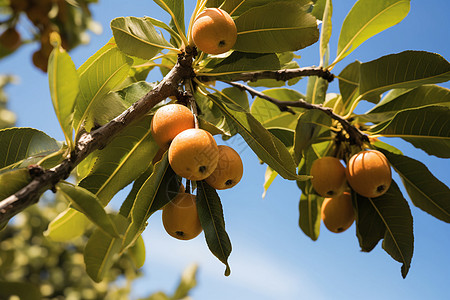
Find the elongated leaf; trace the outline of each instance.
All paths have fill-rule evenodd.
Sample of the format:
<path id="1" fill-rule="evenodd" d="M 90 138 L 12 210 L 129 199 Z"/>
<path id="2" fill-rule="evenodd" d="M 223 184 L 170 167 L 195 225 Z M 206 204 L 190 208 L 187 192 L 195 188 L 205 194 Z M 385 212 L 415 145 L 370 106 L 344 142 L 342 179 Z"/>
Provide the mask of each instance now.
<path id="1" fill-rule="evenodd" d="M 144 18 L 130 17 L 120 17 L 112 20 L 111 22 L 111 26 L 116 43 L 120 50 L 126 54 L 144 59 L 150 59 L 152 58 L 163 49 L 172 49 L 175 47 L 166 41 L 162 35 L 157 32 L 152 23 Z"/>
<path id="2" fill-rule="evenodd" d="M 299 163 L 305 149 L 310 146 L 314 142 L 317 137 L 326 131 L 328 131 L 331 126 L 331 118 L 323 112 L 316 110 L 310 110 L 303 113 L 298 117 L 298 121 L 297 126 L 295 130 L 294 145 L 294 157 L 297 163 Z"/>
<path id="3" fill-rule="evenodd" d="M 184 270 L 179 284 L 177 288 L 172 297 L 172 299 L 184 299 L 189 298 L 189 294 L 190 290 L 194 288 L 197 284 L 196 278 L 198 267 L 196 264 L 191 264 Z"/>
<path id="4" fill-rule="evenodd" d="M 324 198 L 314 194 L 312 190 L 312 186 L 308 180 L 306 184 L 307 193 L 302 193 L 300 197 L 299 206 L 299 214 L 300 212 L 299 221 L 299 226 L 304 233 L 314 241 L 318 239 L 320 232 L 320 226 L 321 216 L 320 211 L 322 202 Z"/>
<path id="5" fill-rule="evenodd" d="M 408 193 L 414 205 L 435 217 L 445 222 L 450 223 L 450 189 L 435 177 L 433 175 L 423 163 L 403 155 L 395 154 L 382 149 L 377 149 L 384 153 L 395 170 L 399 174 Z"/>
<path id="6" fill-rule="evenodd" d="M 450 63 L 438 54 L 422 51 L 405 51 L 400 53 L 388 55 L 360 65 L 360 94 L 366 99 L 383 93 L 391 89 L 398 88 L 414 88 L 424 84 L 430 84 L 444 82 L 450 80 Z"/>
<path id="7" fill-rule="evenodd" d="M 266 54 L 246 53 L 235 51 L 233 53 L 224 59 L 214 59 L 209 62 L 201 72 L 203 75 L 210 76 L 220 76 L 221 79 L 233 79 L 233 74 L 237 74 L 247 72 L 265 70 L 280 70 L 280 62 L 278 56 L 273 53 Z"/>
<path id="8" fill-rule="evenodd" d="M 263 125 L 254 118 L 250 113 L 233 111 L 223 105 L 218 98 L 210 95 L 210 98 L 224 114 L 230 126 L 243 137 L 249 146 L 259 158 L 270 166 L 284 178 L 293 180 L 296 179 L 302 180 L 301 176 L 298 176 L 295 171 L 296 166 L 292 157 L 282 142 L 263 127 Z"/>
<path id="9" fill-rule="evenodd" d="M 358 0 L 355 4 L 345 19 L 342 26 L 339 38 L 338 45 L 336 62 L 339 61 L 349 54 L 365 41 L 375 35 L 386 29 L 395 25 L 405 18 L 409 11 L 410 7 L 410 0 L 380 0 L 376 1 L 368 0 Z"/>
<path id="10" fill-rule="evenodd" d="M 96 229 L 87 242 L 84 252 L 84 259 L 86 267 L 86 271 L 93 281 L 98 282 L 101 282 L 105 275 L 110 269 L 117 258 L 121 249 L 122 239 L 112 237 L 100 229 Z M 123 233 L 128 224 L 128 220 L 120 214 L 115 216 L 114 222 L 120 234 Z"/>
<path id="11" fill-rule="evenodd" d="M 95 60 L 89 60 L 81 66 L 78 72 L 80 80 L 79 84 L 81 92 L 77 95 L 74 117 L 74 127 L 78 133 L 84 121 L 84 127 L 88 132 L 93 126 L 94 115 L 93 104 L 98 101 L 126 78 L 133 60 L 127 57 L 113 44 L 108 44 L 94 54 Z"/>
<path id="12" fill-rule="evenodd" d="M 328 88 L 328 81 L 324 80 L 324 79 L 313 76 L 311 76 L 308 80 L 306 99 L 307 102 L 314 104 L 323 104 L 326 98 L 326 92 Z"/>
<path id="13" fill-rule="evenodd" d="M 259 97 L 256 97 L 252 104 L 250 111 L 253 116 L 266 128 L 282 128 L 295 129 L 297 122 L 298 116 L 287 112 L 281 112 L 277 105 Z M 286 101 L 297 101 L 300 99 L 305 99 L 305 96 L 293 89 L 281 88 L 276 88 L 263 91 L 264 94 L 279 100 Z M 302 112 L 303 109 L 293 107 L 292 109 L 296 112 Z"/>
<path id="14" fill-rule="evenodd" d="M 352 193 L 353 203 L 356 209 L 356 234 L 358 238 L 359 244 L 362 252 L 369 252 L 373 250 L 380 240 L 382 240 L 385 235 L 386 231 L 386 226 L 374 207 L 368 199 L 361 196 L 355 193 Z"/>
<path id="15" fill-rule="evenodd" d="M 137 195 L 142 186 L 145 182 L 150 176 L 153 173 L 154 167 L 152 164 L 148 169 L 137 178 L 134 182 L 131 190 L 121 205 L 119 213 L 124 216 L 128 218 L 135 201 Z"/>
<path id="16" fill-rule="evenodd" d="M 231 272 L 228 262 L 228 258 L 231 252 L 232 248 L 231 242 L 225 228 L 225 224 L 221 202 L 216 190 L 203 181 L 199 181 L 197 184 L 197 196 L 196 198 L 197 208 L 201 224 L 204 231 L 207 244 L 212 253 L 226 266 L 225 276 L 229 276 Z"/>
<path id="17" fill-rule="evenodd" d="M 319 37 L 319 31 L 317 27 L 316 18 L 310 14 L 305 12 L 304 8 L 308 1 L 302 0 L 300 1 L 271 2 L 265 5 L 255 7 L 247 11 L 238 17 L 235 22 L 238 32 L 238 37 L 233 49 L 244 52 L 263 53 L 269 53 L 289 51 L 295 51 L 306 47 L 318 41 Z"/>
<path id="18" fill-rule="evenodd" d="M 258 6 L 262 6 L 272 2 L 284 2 L 279 0 L 244 0 L 246 1 L 238 0 L 208 0 L 206 6 L 209 7 L 220 7 L 224 10 L 231 14 L 232 11 L 232 16 L 235 17 L 240 15 L 250 9 Z"/>
<path id="19" fill-rule="evenodd" d="M 368 209 L 365 213 L 368 215 L 367 220 L 360 217 L 358 226 L 365 228 L 366 230 L 371 226 L 370 231 L 371 235 L 372 245 L 376 242 L 375 241 L 381 234 L 382 223 L 385 226 L 382 247 L 392 258 L 402 263 L 401 274 L 405 278 L 409 270 L 413 254 L 413 246 L 414 242 L 413 231 L 413 220 L 410 209 L 407 202 L 403 197 L 396 183 L 393 181 L 388 191 L 383 195 L 376 198 L 367 198 L 361 197 L 358 205 L 368 201 L 374 210 Z M 360 230 L 358 237 L 363 233 Z M 378 215 L 378 220 L 375 215 Z M 370 221 L 370 224 L 365 222 Z"/>
<path id="20" fill-rule="evenodd" d="M 71 203 L 75 208 L 89 218 L 91 222 L 95 224 L 106 233 L 114 237 L 118 237 L 118 233 L 116 228 L 110 217 L 104 209 L 102 204 L 98 198 L 93 194 L 86 190 L 80 187 L 64 182 L 60 182 L 57 186 L 59 190 Z"/>
<path id="21" fill-rule="evenodd" d="M 62 212 L 54 219 L 50 223 L 47 230 L 44 233 L 45 236 L 56 242 L 67 242 L 72 240 L 82 235 L 86 230 L 91 223 L 85 215 L 71 207 L 69 207 Z"/>
<path id="22" fill-rule="evenodd" d="M 180 48 L 181 47 L 183 42 L 182 41 L 180 36 L 177 31 L 173 29 L 162 21 L 146 16 L 145 19 L 146 20 L 150 22 L 155 26 L 159 27 L 166 30 L 170 33 L 171 37 L 171 43 L 173 43 L 176 47 Z"/>
<path id="23" fill-rule="evenodd" d="M 393 117 L 399 111 L 406 109 L 414 108 L 432 105 L 440 105 L 450 107 L 450 90 L 445 88 L 434 85 L 424 85 L 408 92 L 400 94 L 398 97 L 386 99 L 389 101 L 384 100 L 361 117 L 363 117 L 373 122 L 383 122 Z"/>
<path id="24" fill-rule="evenodd" d="M 12 299 L 16 296 L 18 299 L 37 300 L 43 299 L 38 286 L 32 283 L 26 282 L 16 282 L 0 281 L 0 299 Z"/>
<path id="25" fill-rule="evenodd" d="M 331 36 L 332 30 L 332 23 L 331 19 L 333 10 L 332 1 L 330 0 L 326 0 L 323 15 L 322 22 L 323 20 L 322 25 L 320 37 L 320 58 L 321 62 L 320 65 L 323 66 L 324 64 L 324 57 L 327 51 L 329 41 Z"/>
<path id="26" fill-rule="evenodd" d="M 148 218 L 156 211 L 161 208 L 166 204 L 174 197 L 178 194 L 180 185 L 176 174 L 174 173 L 169 164 L 166 152 L 160 162 L 156 164 L 152 175 L 146 180 L 137 194 L 132 208 L 130 212 L 131 222 L 126 231 L 123 244 L 123 248 L 125 249 L 134 243 L 143 231 L 145 229 Z"/>
<path id="27" fill-rule="evenodd" d="M 119 133 L 106 147 L 99 152 L 98 157 L 90 174 L 79 183 L 80 186 L 87 189 L 98 197 L 105 206 L 116 193 L 141 175 L 149 166 L 153 157 L 158 150 L 158 146 L 154 142 L 150 132 L 151 117 L 146 117 L 141 120 L 132 124 Z"/>
<path id="28" fill-rule="evenodd" d="M 429 106 L 424 108 L 411 109 L 398 112 L 393 119 L 385 123 L 381 124 L 370 130 L 387 137 L 400 137 L 431 155 L 443 158 L 450 158 L 450 108 L 441 106 Z"/>
<path id="29" fill-rule="evenodd" d="M 73 113 L 75 102 L 79 89 L 79 80 L 75 65 L 66 51 L 61 47 L 59 46 L 54 48 L 50 56 L 48 64 L 48 75 L 50 91 L 54 109 L 66 139 L 68 145 L 72 145 L 72 127 Z"/>
<path id="30" fill-rule="evenodd" d="M 0 201 L 12 195 L 28 184 L 32 180 L 27 169 L 18 169 L 16 170 L 8 171 L 0 174 Z"/>
<path id="31" fill-rule="evenodd" d="M 346 114 L 350 109 L 359 94 L 360 65 L 362 64 L 359 61 L 355 61 L 344 68 L 339 75 L 339 89 L 342 97 L 343 107 Z"/>
<path id="32" fill-rule="evenodd" d="M 26 159 L 32 157 L 36 157 L 40 159 L 51 153 L 59 150 L 59 147 L 56 141 L 41 131 L 31 128 L 10 128 L 6 129 L 0 130 L 0 170 L 10 169 L 20 165 L 21 162 Z"/>
<path id="33" fill-rule="evenodd" d="M 268 166 L 267 166 L 265 174 L 265 181 L 263 186 L 264 190 L 262 196 L 264 199 L 267 192 L 268 189 L 273 182 L 276 177 L 277 177 L 278 173 Z"/>
<path id="34" fill-rule="evenodd" d="M 184 1 L 174 0 L 155 0 L 153 1 L 170 14 L 171 18 L 172 18 L 170 24 L 173 29 L 177 31 L 180 36 L 185 34 L 184 8 Z"/>

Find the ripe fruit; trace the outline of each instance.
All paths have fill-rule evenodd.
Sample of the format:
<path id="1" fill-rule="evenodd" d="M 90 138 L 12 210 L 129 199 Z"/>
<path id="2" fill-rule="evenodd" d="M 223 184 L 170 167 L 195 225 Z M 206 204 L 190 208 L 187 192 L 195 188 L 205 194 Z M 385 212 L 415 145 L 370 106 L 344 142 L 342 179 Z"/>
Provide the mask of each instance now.
<path id="1" fill-rule="evenodd" d="M 211 54 L 220 54 L 229 51 L 235 44 L 237 37 L 237 31 L 235 23 L 229 14 L 223 10 L 218 8 L 207 8 L 197 16 L 193 24 L 192 31 L 192 37 L 197 48 L 206 53 Z"/>
<path id="2" fill-rule="evenodd" d="M 202 180 L 209 176 L 215 169 L 218 163 L 219 153 L 218 147 L 212 135 L 205 130 L 192 128 L 183 131 L 174 138 L 169 148 L 168 158 L 171 166 L 175 173 L 184 178 L 197 181 Z"/>
<path id="3" fill-rule="evenodd" d="M 162 107 L 157 110 L 152 120 L 151 127 L 151 133 L 156 143 L 164 150 L 168 148 L 172 140 L 181 132 L 185 130 L 190 128 L 194 128 L 195 125 L 194 120 L 194 116 L 190 110 L 185 106 L 177 104 L 170 104 Z"/>
<path id="4" fill-rule="evenodd" d="M 221 190 L 230 188 L 234 186 L 241 180 L 243 173 L 243 164 L 241 159 L 238 153 L 232 148 L 224 145 L 218 146 L 219 150 L 219 158 L 217 166 L 213 173 L 208 177 L 205 180 L 210 186 L 216 189 Z"/>
<path id="5" fill-rule="evenodd" d="M 337 158 L 329 156 L 325 156 L 314 161 L 311 167 L 310 173 L 313 177 L 311 180 L 312 185 L 316 192 L 323 197 L 335 197 L 339 195 L 344 191 L 346 178 L 345 175 L 345 168 Z"/>
<path id="6" fill-rule="evenodd" d="M 17 49 L 21 44 L 21 37 L 18 31 L 14 28 L 7 28 L 0 36 L 0 45 L 4 48 L 11 52 Z"/>
<path id="7" fill-rule="evenodd" d="M 352 204 L 351 194 L 345 191 L 344 193 L 334 198 L 326 198 L 322 205 L 321 213 L 321 217 L 326 228 L 332 232 L 337 233 L 343 232 L 349 228 L 353 223 L 355 219 L 355 216 Z"/>
<path id="8" fill-rule="evenodd" d="M 388 160 L 381 152 L 374 150 L 370 150 L 368 151 L 362 151 L 352 156 L 347 164 L 346 173 L 347 180 L 351 187 L 359 194 L 366 197 L 372 198 L 380 196 L 387 191 L 391 183 L 391 169 Z"/>
<path id="9" fill-rule="evenodd" d="M 189 240 L 194 238 L 200 234 L 202 230 L 198 214 L 194 195 L 187 193 L 179 193 L 173 200 L 163 207 L 162 216 L 163 225 L 168 234 L 175 238 L 182 240 Z"/>

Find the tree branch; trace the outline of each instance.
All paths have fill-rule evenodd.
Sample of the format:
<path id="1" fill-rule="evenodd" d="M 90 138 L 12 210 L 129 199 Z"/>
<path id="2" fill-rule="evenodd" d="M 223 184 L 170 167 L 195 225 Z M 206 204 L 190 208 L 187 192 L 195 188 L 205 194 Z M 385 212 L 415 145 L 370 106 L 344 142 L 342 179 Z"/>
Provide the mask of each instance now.
<path id="1" fill-rule="evenodd" d="M 236 74 L 233 74 L 232 77 L 234 81 L 250 81 L 254 82 L 260 79 L 274 79 L 280 81 L 287 81 L 291 79 L 300 77 L 309 76 L 317 76 L 326 80 L 330 82 L 334 80 L 334 76 L 329 70 L 325 70 L 320 67 L 304 67 L 306 68 L 286 69 L 274 71 L 262 71 L 248 72 Z M 203 75 L 197 77 L 200 81 L 209 82 L 207 81 L 221 80 L 221 76 L 209 76 Z"/>
<path id="2" fill-rule="evenodd" d="M 322 105 L 314 104 L 309 103 L 302 99 L 295 101 L 282 101 L 264 94 L 250 87 L 240 83 L 226 81 L 222 81 L 233 86 L 237 87 L 242 90 L 246 91 L 253 97 L 257 96 L 258 97 L 266 100 L 278 106 L 281 111 L 286 111 L 292 113 L 296 113 L 289 107 L 297 107 L 307 109 L 314 109 L 322 111 L 341 124 L 343 128 L 348 134 L 350 143 L 362 146 L 364 143 L 368 143 L 369 141 L 368 137 L 362 132 L 357 128 L 352 125 L 349 121 L 345 119 L 341 116 L 333 112 L 332 108 L 324 107 Z"/>
<path id="3" fill-rule="evenodd" d="M 185 79 L 194 77 L 194 72 L 192 68 L 192 62 L 194 54 L 188 47 L 185 53 L 180 54 L 177 62 L 173 68 L 157 86 L 117 117 L 108 123 L 88 133 L 83 133 L 79 138 L 74 149 L 68 158 L 55 167 L 41 172 L 32 176 L 32 180 L 24 187 L 14 194 L 5 199 L 0 202 L 0 224 L 7 221 L 15 215 L 33 204 L 37 203 L 40 197 L 46 190 L 53 189 L 58 182 L 67 178 L 75 167 L 91 153 L 96 150 L 104 148 L 110 141 L 115 136 L 123 129 L 133 122 L 141 118 L 152 108 L 158 103 L 170 96 L 177 95 L 179 86 Z"/>

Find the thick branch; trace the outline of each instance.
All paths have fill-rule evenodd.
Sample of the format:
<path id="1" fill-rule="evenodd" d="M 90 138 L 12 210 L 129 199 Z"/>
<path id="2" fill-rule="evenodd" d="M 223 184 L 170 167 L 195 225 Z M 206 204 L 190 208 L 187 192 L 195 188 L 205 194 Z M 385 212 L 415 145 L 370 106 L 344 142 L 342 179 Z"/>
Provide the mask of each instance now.
<path id="1" fill-rule="evenodd" d="M 167 97 L 178 94 L 178 87 L 184 80 L 193 76 L 192 63 L 193 53 L 183 53 L 179 55 L 178 62 L 160 83 L 156 87 L 135 103 L 120 115 L 108 123 L 89 133 L 83 133 L 78 140 L 75 147 L 70 156 L 57 166 L 51 169 L 45 170 L 32 178 L 31 182 L 19 191 L 0 202 L 0 224 L 9 219 L 29 206 L 37 202 L 42 194 L 45 190 L 53 189 L 58 182 L 67 178 L 75 167 L 91 153 L 96 150 L 104 148 L 116 134 L 133 122 L 141 118 L 152 108 Z"/>
<path id="2" fill-rule="evenodd" d="M 289 107 L 297 107 L 307 109 L 314 109 L 319 110 L 327 114 L 333 119 L 338 121 L 342 126 L 344 130 L 348 133 L 349 137 L 350 143 L 355 144 L 362 146 L 363 144 L 369 142 L 368 137 L 362 132 L 351 124 L 345 119 L 339 115 L 333 112 L 332 108 L 324 107 L 321 105 L 313 104 L 309 103 L 302 99 L 295 101 L 282 101 L 264 94 L 250 87 L 240 83 L 223 81 L 231 85 L 239 88 L 246 91 L 254 97 L 256 96 L 260 98 L 264 99 L 278 106 L 281 111 L 286 111 L 294 113 Z"/>
<path id="3" fill-rule="evenodd" d="M 329 70 L 325 70 L 320 67 L 304 67 L 306 68 L 286 69 L 274 71 L 260 71 L 241 73 L 232 75 L 233 81 L 256 81 L 260 79 L 274 79 L 280 81 L 286 81 L 295 78 L 309 76 L 316 76 L 324 79 L 330 82 L 334 80 L 334 76 Z M 198 76 L 197 78 L 201 81 L 208 81 L 221 80 L 220 76 Z"/>

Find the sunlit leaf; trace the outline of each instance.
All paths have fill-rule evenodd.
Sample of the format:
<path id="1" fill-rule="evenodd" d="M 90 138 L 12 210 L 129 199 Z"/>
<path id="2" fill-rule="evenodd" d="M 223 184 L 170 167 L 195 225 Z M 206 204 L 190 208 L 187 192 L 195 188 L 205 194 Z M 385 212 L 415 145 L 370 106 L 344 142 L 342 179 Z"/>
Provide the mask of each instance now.
<path id="1" fill-rule="evenodd" d="M 326 0 L 322 18 L 320 18 L 322 21 L 322 26 L 320 36 L 320 47 L 319 45 L 320 53 L 320 59 L 321 61 L 320 66 L 324 66 L 324 57 L 327 51 L 329 41 L 331 37 L 332 29 L 332 21 L 331 19 L 333 11 L 332 1 L 330 0 Z"/>
<path id="2" fill-rule="evenodd" d="M 62 47 L 59 46 L 54 48 L 49 58 L 48 67 L 48 77 L 51 97 L 56 115 L 66 138 L 66 142 L 70 147 L 72 144 L 72 129 L 73 113 L 75 102 L 79 89 L 79 80 L 75 65 L 69 55 Z"/>
<path id="3" fill-rule="evenodd" d="M 388 137 L 399 137 L 409 142 L 416 147 L 421 149 L 431 155 L 443 158 L 450 158 L 450 108 L 442 106 L 428 106 L 420 108 L 404 110 L 397 113 L 393 119 L 389 121 L 376 126 L 370 131 Z"/>
<path id="4" fill-rule="evenodd" d="M 136 268 L 142 268 L 145 262 L 145 257 L 146 253 L 144 241 L 142 237 L 143 236 L 140 236 L 132 247 L 129 248 L 128 252 L 130 256 L 133 261 Z"/>
<path id="5" fill-rule="evenodd" d="M 377 149 L 384 153 L 395 170 L 400 176 L 407 191 L 414 205 L 435 217 L 445 222 L 450 223 L 450 189 L 435 177 L 433 175 L 424 164 L 409 157 L 392 153 L 381 149 Z"/>
<path id="6" fill-rule="evenodd" d="M 384 30 L 397 24 L 406 17 L 410 8 L 410 0 L 380 0 L 376 1 L 368 0 L 358 0 L 355 4 L 344 20 L 339 37 L 336 62 L 341 60 L 349 54 L 365 41 Z"/>
<path id="7" fill-rule="evenodd" d="M 188 297 L 189 293 L 197 284 L 196 277 L 198 269 L 198 267 L 196 264 L 192 264 L 187 267 L 183 272 L 180 282 L 177 288 L 172 297 L 172 299 L 184 299 Z"/>
<path id="8" fill-rule="evenodd" d="M 121 249 L 122 239 L 112 237 L 100 229 L 96 229 L 89 238 L 84 251 L 84 260 L 86 267 L 86 271 L 93 281 L 100 282 L 111 268 L 117 258 Z M 120 234 L 123 233 L 128 224 L 127 219 L 121 215 L 116 215 L 114 222 Z"/>
<path id="9" fill-rule="evenodd" d="M 319 38 L 319 31 L 317 27 L 316 18 L 304 10 L 307 0 L 296 1 L 271 2 L 263 6 L 258 6 L 248 10 L 239 16 L 235 21 L 238 32 L 238 37 L 233 49 L 244 52 L 263 53 L 269 53 L 299 50 L 315 43 Z"/>
<path id="10" fill-rule="evenodd" d="M 78 73 L 80 80 L 79 84 L 81 92 L 77 95 L 74 117 L 74 127 L 78 133 L 83 123 L 86 130 L 89 132 L 94 125 L 94 103 L 101 100 L 105 95 L 124 80 L 127 76 L 133 60 L 124 55 L 114 44 L 109 43 L 94 54 L 95 59 L 89 59 L 79 68 Z"/>
<path id="11" fill-rule="evenodd" d="M 28 169 L 18 169 L 9 171 L 0 174 L 0 201 L 12 195 L 27 185 L 31 180 L 30 173 L 29 175 Z"/>
<path id="12" fill-rule="evenodd" d="M 228 262 L 228 258 L 231 252 L 232 248 L 231 242 L 225 228 L 225 224 L 221 202 L 216 190 L 203 181 L 199 181 L 197 184 L 197 195 L 196 200 L 198 213 L 208 246 L 211 251 L 226 267 L 225 276 L 229 276 L 231 272 Z"/>
<path id="13" fill-rule="evenodd" d="M 6 129 L 0 130 L 0 171 L 17 167 L 27 158 L 34 157 L 40 160 L 49 154 L 58 151 L 60 148 L 55 140 L 47 135 L 43 132 L 32 128 L 10 128 Z"/>
<path id="14" fill-rule="evenodd" d="M 391 89 L 398 88 L 413 88 L 425 84 L 430 84 L 444 82 L 450 80 L 450 63 L 438 54 L 422 51 L 405 51 L 400 53 L 387 55 L 375 60 L 361 64 L 360 69 L 360 88 L 359 92 L 364 99 L 379 95 Z"/>
<path id="15" fill-rule="evenodd" d="M 179 35 L 185 35 L 185 31 L 184 10 L 184 1 L 174 0 L 154 0 L 155 4 L 156 3 L 167 12 L 169 13 L 172 19 L 171 20 L 170 24 L 173 29 L 178 32 Z"/>
<path id="16" fill-rule="evenodd" d="M 355 61 L 344 68 L 339 75 L 339 89 L 342 97 L 343 107 L 346 114 L 350 109 L 359 94 L 359 87 L 360 67 L 361 63 L 359 61 Z"/>
<path id="17" fill-rule="evenodd" d="M 266 192 L 267 194 L 268 189 L 271 185 L 276 177 L 277 177 L 278 173 L 268 166 L 267 166 L 265 174 L 265 179 L 263 187 L 264 189 L 262 196 L 262 198 L 265 198 Z"/>
<path id="18" fill-rule="evenodd" d="M 48 226 L 48 229 L 44 233 L 45 236 L 56 242 L 67 242 L 72 240 L 82 235 L 86 230 L 91 223 L 85 215 L 71 207 L 69 207 L 59 214 L 56 218 L 52 220 Z"/>
<path id="19" fill-rule="evenodd" d="M 120 17 L 112 20 L 111 22 L 111 26 L 116 43 L 120 50 L 128 55 L 146 59 L 151 59 L 158 53 L 164 49 L 172 49 L 175 47 L 168 43 L 161 34 L 157 32 L 152 23 L 144 18 L 130 17 Z"/>
<path id="20" fill-rule="evenodd" d="M 414 108 L 432 105 L 440 105 L 450 107 L 450 90 L 445 88 L 434 85 L 423 85 L 408 92 L 402 93 L 397 97 L 385 99 L 365 114 L 361 116 L 373 122 L 383 122 L 393 117 L 397 112 L 405 109 Z"/>
<path id="21" fill-rule="evenodd" d="M 118 233 L 116 228 L 109 215 L 105 211 L 101 202 L 96 196 L 85 189 L 65 182 L 61 182 L 57 184 L 58 190 L 70 201 L 74 208 L 81 212 L 90 219 L 90 221 L 96 225 L 106 233 L 114 237 L 118 237 Z"/>
<path id="22" fill-rule="evenodd" d="M 300 214 L 299 219 L 299 226 L 305 234 L 309 237 L 314 241 L 318 239 L 320 231 L 321 214 L 320 213 L 321 205 L 324 198 L 313 193 L 312 190 L 312 186 L 310 182 L 306 182 L 306 189 L 309 191 L 306 193 L 303 192 L 300 197 L 299 206 L 299 210 Z"/>

